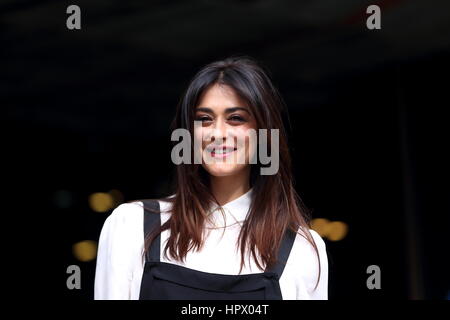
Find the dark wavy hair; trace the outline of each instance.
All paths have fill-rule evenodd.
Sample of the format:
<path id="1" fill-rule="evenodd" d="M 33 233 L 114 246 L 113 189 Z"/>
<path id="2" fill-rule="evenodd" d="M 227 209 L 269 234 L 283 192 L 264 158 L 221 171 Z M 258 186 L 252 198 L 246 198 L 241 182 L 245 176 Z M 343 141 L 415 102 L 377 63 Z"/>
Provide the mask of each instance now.
<path id="1" fill-rule="evenodd" d="M 228 86 L 247 104 L 255 117 L 258 129 L 269 129 L 268 138 L 270 142 L 270 129 L 279 129 L 279 171 L 273 175 L 259 175 L 261 166 L 259 162 L 251 165 L 250 184 L 252 188 L 252 200 L 247 218 L 244 222 L 238 239 L 241 255 L 240 273 L 245 263 L 244 255 L 249 251 L 260 269 L 270 268 L 276 263 L 278 250 L 285 232 L 289 229 L 303 236 L 315 249 L 319 263 L 319 273 L 316 288 L 320 278 L 320 259 L 316 244 L 310 232 L 310 214 L 295 190 L 293 185 L 292 166 L 285 128 L 283 122 L 283 115 L 287 110 L 282 98 L 269 77 L 268 70 L 255 60 L 247 56 L 232 56 L 223 60 L 214 62 L 205 66 L 193 77 L 178 104 L 175 117 L 172 123 L 172 129 L 182 128 L 188 129 L 193 137 L 195 109 L 202 95 L 207 89 L 216 84 Z M 155 229 L 146 236 L 144 254 L 148 251 L 152 242 L 162 231 L 170 229 L 170 236 L 164 250 L 165 258 L 168 250 L 175 259 L 183 261 L 190 249 L 202 249 L 203 241 L 203 233 L 208 211 L 212 203 L 219 205 L 209 186 L 209 175 L 201 164 L 195 164 L 192 160 L 191 164 L 176 164 L 174 176 L 173 196 L 160 199 L 170 203 L 170 217 L 159 229 Z M 143 208 L 149 211 L 155 211 L 150 208 Z"/>

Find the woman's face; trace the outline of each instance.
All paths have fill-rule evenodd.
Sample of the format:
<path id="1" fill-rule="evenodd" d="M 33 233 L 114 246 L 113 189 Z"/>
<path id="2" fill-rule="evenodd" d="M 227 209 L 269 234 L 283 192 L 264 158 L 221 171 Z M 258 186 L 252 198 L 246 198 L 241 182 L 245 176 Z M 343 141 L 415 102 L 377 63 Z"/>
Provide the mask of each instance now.
<path id="1" fill-rule="evenodd" d="M 202 143 L 198 143 L 202 157 L 202 165 L 209 174 L 216 177 L 223 176 L 231 176 L 241 173 L 249 168 L 249 159 L 255 155 L 256 145 L 256 141 L 251 134 L 252 129 L 256 131 L 256 121 L 249 107 L 235 94 L 233 89 L 227 86 L 215 84 L 205 91 L 195 111 L 195 120 L 200 122 L 194 127 L 195 139 Z"/>

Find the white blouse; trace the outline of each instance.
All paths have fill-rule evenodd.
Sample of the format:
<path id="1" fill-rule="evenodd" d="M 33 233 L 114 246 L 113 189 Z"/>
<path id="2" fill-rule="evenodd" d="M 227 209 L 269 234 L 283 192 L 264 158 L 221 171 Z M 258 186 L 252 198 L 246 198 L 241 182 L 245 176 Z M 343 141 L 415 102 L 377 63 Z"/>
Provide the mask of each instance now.
<path id="1" fill-rule="evenodd" d="M 116 208 L 106 220 L 101 231 L 98 248 L 94 292 L 94 299 L 135 300 L 139 299 L 140 287 L 145 262 L 142 257 L 144 247 L 143 214 L 142 202 L 122 204 Z M 164 248 L 170 234 L 170 230 L 166 230 L 161 233 L 160 261 L 179 265 L 204 272 L 234 275 L 238 274 L 240 266 L 240 250 L 236 245 L 242 221 L 246 218 L 251 202 L 251 196 L 252 188 L 248 192 L 222 206 L 225 212 L 225 221 L 223 221 L 222 213 L 216 209 L 212 210 L 214 225 L 207 222 L 207 227 L 228 226 L 215 229 L 209 229 L 204 246 L 200 251 L 188 251 L 185 263 L 173 259 L 169 260 L 164 257 Z M 328 263 L 325 244 L 322 238 L 314 231 L 310 230 L 318 248 L 320 260 L 321 271 L 319 284 L 314 291 L 319 271 L 319 265 L 315 251 L 311 244 L 305 240 L 303 236 L 297 234 L 289 257 L 279 282 L 283 300 L 315 299 L 328 299 Z M 252 258 L 251 262 L 247 254 L 246 262 L 241 274 L 259 273 L 265 271 L 258 268 Z M 161 210 L 161 224 L 165 223 L 170 216 L 169 208 L 170 204 L 164 201 L 159 201 Z"/>

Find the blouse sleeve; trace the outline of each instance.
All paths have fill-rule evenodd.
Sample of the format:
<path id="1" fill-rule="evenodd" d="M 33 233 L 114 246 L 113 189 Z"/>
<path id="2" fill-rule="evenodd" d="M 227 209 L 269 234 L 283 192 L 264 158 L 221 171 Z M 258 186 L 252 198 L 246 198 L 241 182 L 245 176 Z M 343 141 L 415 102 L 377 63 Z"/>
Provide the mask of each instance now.
<path id="1" fill-rule="evenodd" d="M 314 300 L 328 300 L 328 259 L 327 255 L 325 242 L 317 232 L 313 230 L 310 230 L 316 244 L 318 250 L 320 261 L 320 276 L 319 281 L 316 288 L 310 290 L 310 298 Z M 319 268 L 317 268 L 317 276 L 319 273 Z M 314 286 L 316 285 L 317 281 L 315 281 Z M 317 266 L 319 265 L 317 261 Z"/>
<path id="2" fill-rule="evenodd" d="M 106 220 L 101 231 L 98 247 L 95 277 L 94 292 L 94 299 L 99 300 L 124 300 L 133 299 L 135 295 L 133 284 L 134 271 L 138 268 L 142 258 L 141 253 L 141 242 L 139 230 L 142 228 L 142 221 L 138 219 L 138 215 L 134 214 L 138 205 L 127 203 L 117 207 Z"/>

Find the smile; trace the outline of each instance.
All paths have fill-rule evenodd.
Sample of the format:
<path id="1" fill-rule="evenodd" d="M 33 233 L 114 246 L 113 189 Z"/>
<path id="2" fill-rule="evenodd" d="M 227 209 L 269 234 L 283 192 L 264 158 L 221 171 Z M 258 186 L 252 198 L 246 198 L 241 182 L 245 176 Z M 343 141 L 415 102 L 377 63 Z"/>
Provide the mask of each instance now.
<path id="1" fill-rule="evenodd" d="M 213 148 L 208 150 L 208 152 L 210 152 L 212 157 L 219 158 L 223 158 L 228 156 L 238 149 L 234 147 L 220 147 L 218 148 Z"/>

